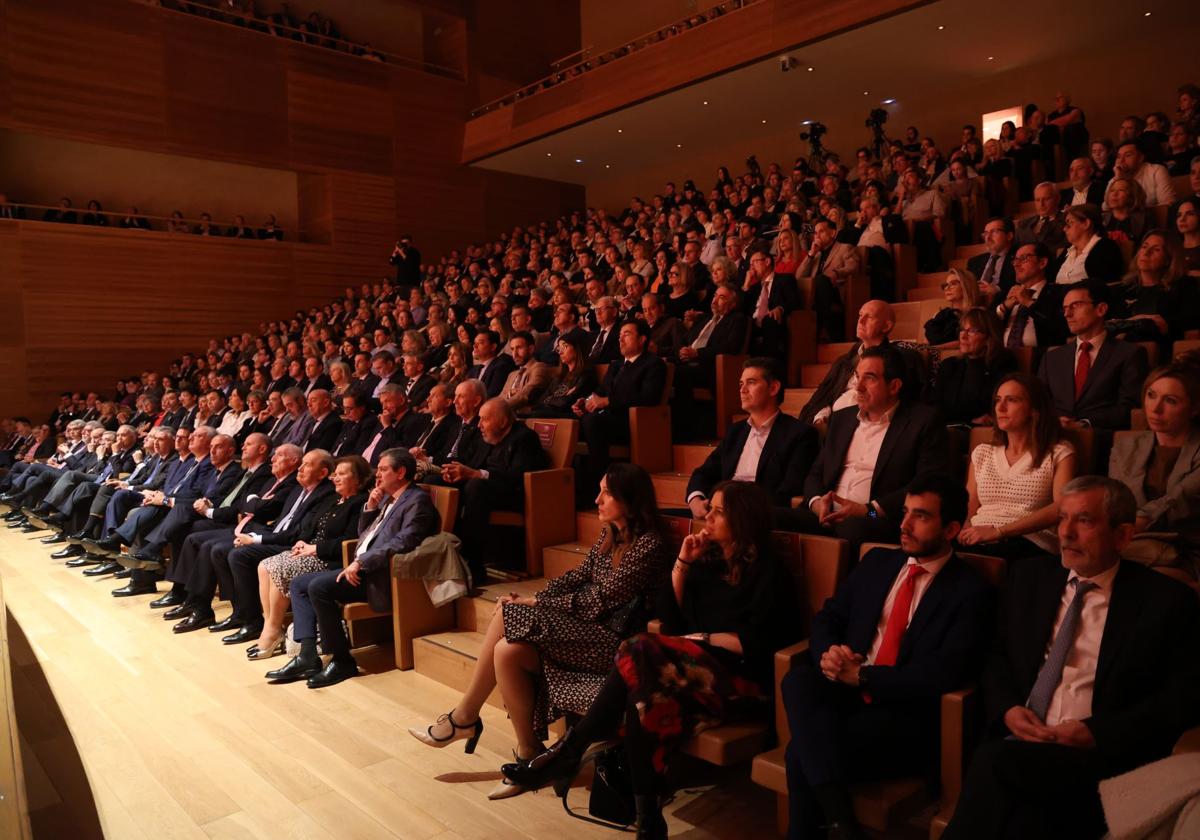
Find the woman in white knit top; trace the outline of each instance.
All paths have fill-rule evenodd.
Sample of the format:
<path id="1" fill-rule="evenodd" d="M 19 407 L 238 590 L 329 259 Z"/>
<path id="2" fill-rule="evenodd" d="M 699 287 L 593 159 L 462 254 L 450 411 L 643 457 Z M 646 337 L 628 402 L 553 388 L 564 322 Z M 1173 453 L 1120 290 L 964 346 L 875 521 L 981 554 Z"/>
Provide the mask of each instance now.
<path id="1" fill-rule="evenodd" d="M 967 482 L 969 494 L 969 523 L 958 536 L 962 546 L 978 546 L 981 553 L 1012 558 L 1059 552 L 1056 528 L 1060 490 L 1076 475 L 1076 457 L 1072 445 L 1059 439 L 1059 427 L 1047 389 L 1039 379 L 1023 374 L 1012 374 L 999 381 L 993 398 L 992 415 L 995 432 L 992 443 L 979 445 L 972 453 Z"/>

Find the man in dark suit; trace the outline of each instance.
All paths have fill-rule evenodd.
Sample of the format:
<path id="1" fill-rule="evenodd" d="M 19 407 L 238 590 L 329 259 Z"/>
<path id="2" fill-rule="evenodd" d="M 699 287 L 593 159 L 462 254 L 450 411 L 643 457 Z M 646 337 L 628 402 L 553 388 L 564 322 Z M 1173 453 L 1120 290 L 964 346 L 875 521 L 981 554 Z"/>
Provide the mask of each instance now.
<path id="1" fill-rule="evenodd" d="M 376 422 L 371 423 L 360 442 L 364 443 L 361 453 L 373 467 L 384 451 L 395 447 L 408 448 L 414 445 L 429 422 L 429 416 L 412 410 L 407 400 L 402 385 L 390 383 L 381 390 L 380 401 L 382 410 Z"/>
<path id="2" fill-rule="evenodd" d="M 578 325 L 578 314 L 574 305 L 570 303 L 560 303 L 554 309 L 554 316 L 553 325 L 547 338 L 538 350 L 537 357 L 542 362 L 556 366 L 560 363 L 557 353 L 557 341 L 562 335 L 573 334 L 579 336 L 584 342 L 584 346 L 591 347 L 587 332 Z"/>
<path id="3" fill-rule="evenodd" d="M 419 353 L 413 352 L 403 354 L 403 371 L 405 380 L 403 385 L 408 402 L 416 411 L 423 408 L 430 392 L 438 380 L 426 372 L 426 366 L 425 357 Z"/>
<path id="4" fill-rule="evenodd" d="M 1067 242 L 1059 205 L 1060 195 L 1055 184 L 1047 181 L 1037 185 L 1033 192 L 1035 214 L 1019 221 L 1015 226 L 1016 242 L 1022 244 L 1041 242 L 1056 254 L 1067 246 Z"/>
<path id="5" fill-rule="evenodd" d="M 1053 255 L 1043 243 L 1033 243 L 1019 246 L 1013 259 L 1016 283 L 1010 287 L 1002 302 L 996 306 L 995 312 L 1001 320 L 1003 341 L 1006 347 L 1013 349 L 1024 347 L 1052 347 L 1065 343 L 1068 332 L 1062 309 L 1062 287 L 1049 281 L 1045 273 Z"/>
<path id="6" fill-rule="evenodd" d="M 461 487 L 460 513 L 455 530 L 462 541 L 462 554 L 469 564 L 475 582 L 482 585 L 486 578 L 484 547 L 489 533 L 488 520 L 492 510 L 523 511 L 525 506 L 524 473 L 547 468 L 546 455 L 535 432 L 516 418 L 515 411 L 502 398 L 494 398 L 484 404 L 479 413 L 479 433 L 476 446 L 460 460 L 454 460 L 442 467 L 441 482 Z"/>
<path id="7" fill-rule="evenodd" d="M 740 293 L 732 284 L 722 283 L 714 289 L 710 304 L 711 314 L 695 323 L 679 349 L 674 376 L 672 422 L 679 436 L 693 438 L 712 434 L 711 427 L 705 427 L 705 420 L 712 416 L 703 417 L 696 409 L 694 388 L 712 388 L 716 380 L 716 356 L 723 354 L 741 354 L 746 351 L 752 324 L 748 316 L 737 310 Z"/>
<path id="8" fill-rule="evenodd" d="M 1058 527 L 1062 563 L 1042 556 L 1012 563 L 1002 598 L 998 632 L 981 686 L 988 740 L 975 752 L 954 814 L 943 836 L 947 840 L 1018 838 L 1099 838 L 1106 830 L 1098 788 L 1100 781 L 1168 756 L 1182 732 L 1200 723 L 1200 679 L 1195 652 L 1200 642 L 1200 616 L 1194 591 L 1168 577 L 1120 556 L 1135 532 L 1136 501 L 1127 486 L 1108 477 L 1085 476 L 1072 480 L 1061 493 Z"/>
<path id="9" fill-rule="evenodd" d="M 788 346 L 787 320 L 791 312 L 801 308 L 803 304 L 794 273 L 777 275 L 774 271 L 774 260 L 766 246 L 754 246 L 749 255 L 750 270 L 745 281 L 748 285 L 741 310 L 752 319 L 751 349 L 754 353 L 781 359 L 786 358 Z"/>
<path id="10" fill-rule="evenodd" d="M 304 439 L 303 445 L 296 441 L 307 452 L 317 450 L 328 451 L 332 449 L 341 431 L 342 421 L 334 408 L 329 392 L 323 389 L 313 389 L 307 397 L 308 413 L 313 422 Z"/>
<path id="11" fill-rule="evenodd" d="M 270 376 L 266 390 L 268 394 L 276 391 L 283 392 L 292 387 L 297 383 L 287 374 L 287 363 L 281 358 L 276 358 L 272 363 L 270 372 Z"/>
<path id="12" fill-rule="evenodd" d="M 1095 176 L 1095 166 L 1090 157 L 1078 157 L 1071 162 L 1069 168 L 1070 186 L 1060 191 L 1060 207 L 1067 208 L 1080 204 L 1091 204 L 1100 208 L 1103 204 L 1107 185 Z"/>
<path id="13" fill-rule="evenodd" d="M 462 421 L 456 412 L 454 406 L 454 394 L 448 385 L 439 382 L 431 391 L 427 403 L 427 413 L 429 423 L 409 449 L 418 462 L 436 462 L 438 457 L 443 457 L 458 436 Z"/>
<path id="14" fill-rule="evenodd" d="M 588 445 L 585 467 L 577 485 L 590 499 L 609 463 L 609 448 L 611 443 L 628 442 L 630 431 L 629 409 L 638 406 L 658 405 L 662 400 L 666 384 L 667 367 L 662 359 L 646 351 L 650 330 L 643 320 L 623 324 L 618 332 L 623 359 L 610 365 L 603 381 L 595 393 L 573 406 L 574 413 L 580 417 L 581 435 Z"/>
<path id="15" fill-rule="evenodd" d="M 94 471 L 85 473 L 77 471 L 68 472 L 60 475 L 41 502 L 32 512 L 44 518 L 46 522 L 56 526 L 66 522 L 78 506 L 87 508 L 101 485 L 110 478 L 118 478 L 133 471 L 135 465 L 133 454 L 137 442 L 136 431 L 130 426 L 121 426 L 117 431 L 111 447 L 103 462 L 98 462 Z"/>
<path id="16" fill-rule="evenodd" d="M 786 751 L 789 804 L 789 838 L 823 837 L 817 824 L 827 825 L 830 837 L 860 837 L 847 787 L 853 781 L 927 774 L 935 768 L 938 756 L 940 696 L 977 678 L 986 657 L 992 624 L 993 600 L 989 585 L 953 551 L 953 542 L 967 517 L 967 494 L 961 483 L 946 476 L 933 475 L 913 480 L 904 497 L 899 549 L 876 548 L 866 555 L 813 619 L 808 654 L 785 677 L 781 687 L 791 735 Z"/>
<path id="17" fill-rule="evenodd" d="M 749 417 L 731 426 L 720 443 L 691 475 L 686 492 L 686 501 L 694 518 L 702 520 L 708 511 L 713 488 L 720 482 L 731 480 L 752 481 L 768 491 L 777 507 L 790 508 L 792 497 L 802 495 L 804 479 L 817 455 L 819 444 L 817 432 L 813 427 L 782 412 L 779 407 L 783 397 L 782 369 L 778 361 L 768 357 L 749 358 L 744 364 L 739 383 L 741 408 Z"/>
<path id="18" fill-rule="evenodd" d="M 353 562 L 344 569 L 301 575 L 292 580 L 289 591 L 294 618 L 293 635 L 301 647 L 299 654 L 281 668 L 267 673 L 266 678 L 277 683 L 306 679 L 309 689 L 332 685 L 357 675 L 357 668 L 342 626 L 342 604 L 367 600 L 376 609 L 390 611 L 390 559 L 394 554 L 412 551 L 423 541 L 440 530 L 440 518 L 428 494 L 412 482 L 416 464 L 411 455 L 402 449 L 392 449 L 382 454 L 377 471 L 376 486 L 365 504 L 359 523 L 359 539 Z M 323 647 L 332 657 L 324 668 L 317 649 L 318 626 Z"/>
<path id="19" fill-rule="evenodd" d="M 865 541 L 896 542 L 903 513 L 905 489 L 916 476 L 948 472 L 946 429 L 935 408 L 902 398 L 905 371 L 903 356 L 895 347 L 871 347 L 860 355 L 856 371 L 857 405 L 834 412 L 822 450 L 806 477 L 803 503 L 782 520 L 792 529 L 808 533 L 831 534 L 850 541 L 853 551 Z"/>
<path id="20" fill-rule="evenodd" d="M 984 241 L 987 247 L 987 252 L 970 257 L 967 262 L 967 268 L 978 280 L 981 292 L 988 296 L 985 300 L 1002 301 L 1016 281 L 1013 244 L 1015 236 L 1013 221 L 1005 216 L 988 219 L 983 232 Z"/>
<path id="21" fill-rule="evenodd" d="M 335 457 L 362 453 L 382 428 L 378 416 L 368 411 L 368 399 L 359 392 L 350 389 L 342 398 L 342 426 L 338 437 L 329 452 Z"/>
<path id="22" fill-rule="evenodd" d="M 275 448 L 270 459 L 271 482 L 258 494 L 242 494 L 231 504 L 205 510 L 205 519 L 196 523 L 167 568 L 166 580 L 172 583 L 172 589 L 161 598 L 150 603 L 151 608 L 171 607 L 163 615 L 164 620 L 185 619 L 173 627 L 173 632 L 182 633 L 213 625 L 215 620 L 211 605 L 218 582 L 211 560 L 211 551 L 218 546 L 231 544 L 235 534 L 244 531 L 261 531 L 280 515 L 284 502 L 291 498 L 297 484 L 296 476 L 303 454 L 296 445 L 284 444 Z"/>
<path id="23" fill-rule="evenodd" d="M 411 237 L 406 234 L 398 240 L 389 259 L 389 263 L 396 267 L 396 285 L 402 289 L 420 284 L 420 267 L 421 255 L 419 250 L 412 245 Z"/>
<path id="24" fill-rule="evenodd" d="M 609 364 L 620 358 L 618 316 L 620 311 L 616 300 L 609 296 L 602 296 L 596 300 L 592 310 L 592 315 L 596 321 L 595 328 L 592 332 L 588 357 L 592 364 Z"/>
<path id="25" fill-rule="evenodd" d="M 196 422 L 196 417 L 199 408 L 194 390 L 187 388 L 181 388 L 179 391 L 179 399 L 182 412 L 178 425 L 176 428 L 190 430 L 194 429 Z"/>
<path id="26" fill-rule="evenodd" d="M 306 383 L 303 388 L 306 397 L 311 395 L 312 391 L 319 389 L 330 391 L 333 387 L 332 381 L 328 374 L 324 372 L 321 361 L 316 356 L 305 358 L 304 365 L 305 379 Z"/>
<path id="27" fill-rule="evenodd" d="M 1130 411 L 1139 406 L 1141 386 L 1146 372 L 1146 356 L 1142 347 L 1108 336 L 1104 322 L 1108 309 L 1109 292 L 1107 284 L 1093 279 L 1067 286 L 1062 303 L 1068 328 L 1076 340 L 1066 345 L 1052 349 L 1041 360 L 1037 376 L 1049 386 L 1055 410 L 1063 427 L 1089 426 L 1110 431 L 1130 428 Z"/>
<path id="28" fill-rule="evenodd" d="M 489 399 L 499 395 L 509 374 L 516 368 L 511 356 L 500 353 L 501 340 L 497 332 L 490 330 L 485 330 L 475 335 L 473 351 L 474 364 L 468 369 L 467 378 L 478 379 L 483 383 Z"/>

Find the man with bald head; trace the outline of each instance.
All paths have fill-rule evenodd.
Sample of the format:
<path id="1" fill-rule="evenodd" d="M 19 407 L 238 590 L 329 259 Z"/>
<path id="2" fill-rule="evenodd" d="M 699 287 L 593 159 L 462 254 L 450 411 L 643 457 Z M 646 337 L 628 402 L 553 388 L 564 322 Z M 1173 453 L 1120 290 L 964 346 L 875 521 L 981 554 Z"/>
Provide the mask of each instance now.
<path id="1" fill-rule="evenodd" d="M 1106 186 L 1102 180 L 1095 177 L 1095 164 L 1089 156 L 1083 156 L 1072 160 L 1069 166 L 1069 186 L 1060 192 L 1060 206 L 1069 207 L 1084 204 L 1092 204 L 1098 207 L 1103 204 Z"/>
<path id="2" fill-rule="evenodd" d="M 905 396 L 917 398 L 926 388 L 926 367 L 911 341 L 890 342 L 889 335 L 895 324 L 895 314 L 890 304 L 881 300 L 870 300 L 860 307 L 856 328 L 857 343 L 844 356 L 835 361 L 798 419 L 818 426 L 826 423 L 833 412 L 857 404 L 856 369 L 859 356 L 868 348 L 887 345 L 896 347 L 901 350 L 905 366 Z"/>
<path id="3" fill-rule="evenodd" d="M 329 391 L 322 389 L 313 389 L 308 394 L 307 399 L 308 413 L 313 422 L 302 443 L 297 440 L 292 441 L 302 446 L 306 453 L 318 449 L 328 451 L 334 447 L 342 428 L 342 420 L 334 410 L 333 404 Z"/>
<path id="4" fill-rule="evenodd" d="M 150 604 L 152 608 L 172 607 L 163 615 L 165 621 L 186 618 L 193 612 L 187 602 L 191 591 L 202 592 L 215 587 L 210 555 L 213 548 L 219 545 L 230 545 L 236 532 L 244 530 L 254 524 L 264 526 L 279 516 L 284 502 L 297 486 L 297 471 L 304 453 L 295 444 L 282 444 L 270 456 L 270 475 L 263 490 L 246 494 L 231 505 L 205 509 L 203 519 L 196 522 L 167 569 L 166 578 L 173 586 L 168 594 Z M 202 604 L 211 604 L 212 594 L 198 600 Z"/>
<path id="5" fill-rule="evenodd" d="M 518 420 L 512 407 L 500 397 L 486 401 L 479 412 L 479 433 L 482 445 L 475 448 L 468 461 L 450 460 L 442 469 L 441 482 L 459 487 L 462 494 L 456 532 L 462 540 L 462 553 L 469 563 L 474 581 L 479 585 L 485 581 L 484 548 L 487 537 L 489 516 L 493 510 L 520 511 L 524 509 L 524 473 L 546 468 L 547 460 L 536 433 Z"/>

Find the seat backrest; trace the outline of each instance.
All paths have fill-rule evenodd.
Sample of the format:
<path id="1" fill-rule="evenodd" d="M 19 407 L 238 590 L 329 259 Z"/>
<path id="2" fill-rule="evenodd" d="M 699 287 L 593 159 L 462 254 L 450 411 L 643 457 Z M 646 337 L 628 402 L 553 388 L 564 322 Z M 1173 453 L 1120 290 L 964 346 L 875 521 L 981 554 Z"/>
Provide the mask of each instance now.
<path id="1" fill-rule="evenodd" d="M 424 485 L 420 486 L 428 492 L 434 505 L 438 512 L 441 519 L 441 531 L 452 531 L 456 522 L 460 491 L 456 488 L 437 485 Z"/>
<path id="2" fill-rule="evenodd" d="M 958 556 L 974 569 L 992 586 L 999 587 L 1003 580 L 1007 562 L 1002 558 L 981 554 L 973 553 L 957 552 Z M 895 544 L 875 543 L 864 543 L 860 550 L 860 559 L 875 548 L 897 549 L 901 546 Z"/>
<path id="3" fill-rule="evenodd" d="M 558 469 L 570 466 L 579 436 L 579 421 L 570 419 L 531 418 L 525 420 L 526 425 L 536 433 L 543 448 L 547 454 L 550 468 Z"/>
<path id="4" fill-rule="evenodd" d="M 1200 350 L 1200 339 L 1181 339 L 1173 343 L 1172 353 L 1173 357 L 1177 357 L 1182 354 L 1196 350 Z"/>
<path id="5" fill-rule="evenodd" d="M 838 585 L 848 572 L 850 557 L 850 546 L 846 540 L 823 536 L 775 532 L 776 545 L 787 561 L 800 586 L 801 606 L 803 614 L 804 633 L 807 638 L 812 618 L 835 592 Z"/>

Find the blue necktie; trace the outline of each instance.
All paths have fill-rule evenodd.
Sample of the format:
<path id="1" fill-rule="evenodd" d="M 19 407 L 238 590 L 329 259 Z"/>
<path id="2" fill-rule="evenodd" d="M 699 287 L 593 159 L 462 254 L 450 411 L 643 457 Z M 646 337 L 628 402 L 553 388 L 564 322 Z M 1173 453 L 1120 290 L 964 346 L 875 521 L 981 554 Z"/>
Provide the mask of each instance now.
<path id="1" fill-rule="evenodd" d="M 1074 645 L 1077 628 L 1085 597 L 1088 592 L 1099 587 L 1094 583 L 1075 578 L 1070 582 L 1075 588 L 1075 594 L 1067 608 L 1060 626 L 1028 698 L 1026 705 L 1040 720 L 1044 721 L 1052 698 L 1061 680 L 1065 663 Z"/>

